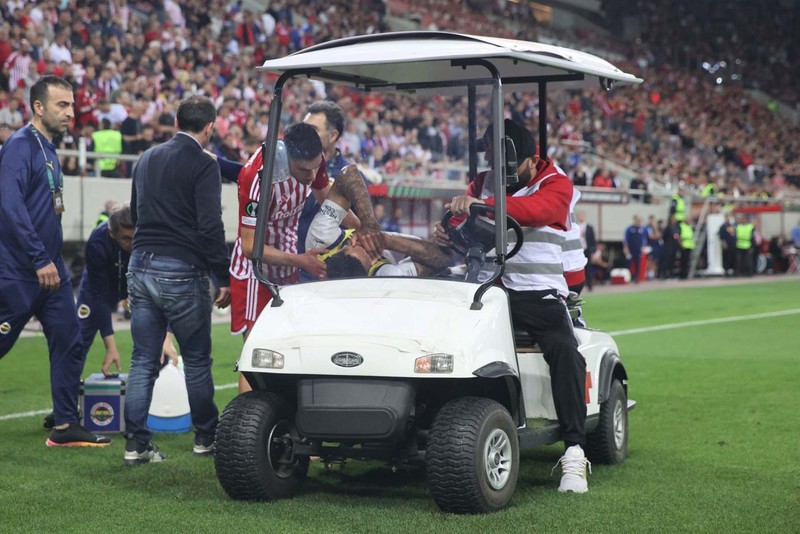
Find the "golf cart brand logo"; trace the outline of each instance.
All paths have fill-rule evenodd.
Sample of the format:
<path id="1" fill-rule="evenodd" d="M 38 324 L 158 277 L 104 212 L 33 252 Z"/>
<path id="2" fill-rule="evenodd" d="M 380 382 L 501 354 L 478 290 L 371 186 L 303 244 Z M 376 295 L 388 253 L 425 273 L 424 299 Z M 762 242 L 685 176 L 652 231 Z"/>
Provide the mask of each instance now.
<path id="1" fill-rule="evenodd" d="M 363 363 L 363 358 L 361 355 L 351 352 L 340 352 L 335 354 L 331 357 L 331 361 L 336 365 L 342 367 L 348 368 L 355 367 Z"/>
<path id="2" fill-rule="evenodd" d="M 90 411 L 90 417 L 93 423 L 98 426 L 107 426 L 111 424 L 114 419 L 115 414 L 112 406 L 104 402 L 100 402 L 93 405 Z"/>
<path id="3" fill-rule="evenodd" d="M 10 332 L 11 328 L 11 325 L 7 322 L 3 322 L 0 326 L 0 335 L 6 335 Z"/>
<path id="4" fill-rule="evenodd" d="M 89 317 L 91 313 L 91 310 L 89 306 L 85 304 L 81 304 L 78 309 L 78 317 L 81 319 L 85 319 Z"/>

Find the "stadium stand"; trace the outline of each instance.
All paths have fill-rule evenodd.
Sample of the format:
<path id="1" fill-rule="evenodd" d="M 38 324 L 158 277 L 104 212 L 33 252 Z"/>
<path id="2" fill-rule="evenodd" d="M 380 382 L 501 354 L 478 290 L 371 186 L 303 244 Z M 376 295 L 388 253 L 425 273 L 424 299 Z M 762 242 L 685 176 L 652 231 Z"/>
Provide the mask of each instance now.
<path id="1" fill-rule="evenodd" d="M 123 132 L 126 154 L 136 154 L 171 135 L 175 106 L 186 91 L 205 93 L 215 99 L 219 112 L 215 150 L 230 157 L 247 158 L 266 133 L 272 81 L 252 70 L 266 58 L 281 56 L 316 43 L 351 35 L 405 28 L 439 29 L 561 43 L 622 59 L 626 68 L 647 80 L 637 91 L 554 95 L 549 110 L 552 154 L 573 177 L 599 175 L 601 185 L 653 188 L 661 184 L 677 191 L 678 185 L 697 190 L 711 180 L 720 191 L 736 196 L 796 197 L 800 180 L 800 137 L 797 124 L 779 115 L 774 102 L 797 105 L 797 93 L 791 84 L 797 51 L 788 34 L 798 23 L 796 4 L 736 1 L 712 13 L 707 3 L 659 0 L 638 2 L 636 11 L 620 0 L 605 0 L 596 18 L 607 31 L 565 30 L 537 21 L 533 8 L 525 2 L 459 0 L 365 0 L 359 10 L 343 0 L 324 2 L 276 1 L 262 12 L 256 0 L 245 2 L 186 0 L 38 1 L 12 0 L 0 6 L 0 66 L 0 117 L 11 116 L 17 107 L 27 119 L 27 89 L 38 76 L 51 73 L 65 76 L 75 84 L 77 115 L 74 131 L 62 141 L 65 149 L 77 147 L 79 137 L 89 140 L 104 117 Z M 363 165 L 369 176 L 434 176 L 462 180 L 466 154 L 466 117 L 461 99 L 444 99 L 421 111 L 410 98 L 366 95 L 304 82 L 285 95 L 286 122 L 299 121 L 308 104 L 318 98 L 335 98 L 349 114 L 348 131 L 343 135 L 342 150 Z M 536 95 L 525 95 L 510 103 L 510 115 L 527 125 L 536 124 Z M 770 91 L 767 103 L 758 103 L 751 90 Z M 619 37 L 631 27 L 639 29 L 633 40 Z M 75 159 L 64 162 L 68 170 L 76 167 Z"/>

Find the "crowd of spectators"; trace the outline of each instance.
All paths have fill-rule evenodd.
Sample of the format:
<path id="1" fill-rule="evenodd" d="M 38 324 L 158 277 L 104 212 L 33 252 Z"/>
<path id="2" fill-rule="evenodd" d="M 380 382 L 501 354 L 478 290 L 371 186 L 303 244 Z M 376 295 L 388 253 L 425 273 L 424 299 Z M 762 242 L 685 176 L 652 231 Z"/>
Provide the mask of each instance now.
<path id="1" fill-rule="evenodd" d="M 65 148 L 73 148 L 79 135 L 89 141 L 89 148 L 112 139 L 97 132 L 120 131 L 119 152 L 134 155 L 172 136 L 176 106 L 186 91 L 210 95 L 219 110 L 215 151 L 231 159 L 247 159 L 266 134 L 273 79 L 254 70 L 261 62 L 334 38 L 389 30 L 387 16 L 406 16 L 425 28 L 535 40 L 548 34 L 581 49 L 585 44 L 623 58 L 620 67 L 645 79 L 643 86 L 612 91 L 551 92 L 549 124 L 552 154 L 580 185 L 645 188 L 654 181 L 700 188 L 711 181 L 721 193 L 779 197 L 796 189 L 800 179 L 800 137 L 798 127 L 779 117 L 774 108 L 756 103 L 745 94 L 741 83 L 718 84 L 706 70 L 686 68 L 672 50 L 680 44 L 683 53 L 696 57 L 726 52 L 730 58 L 739 56 L 777 97 L 785 96 L 786 61 L 794 59 L 785 27 L 798 14 L 780 18 L 781 6 L 766 10 L 765 0 L 752 3 L 768 13 L 746 28 L 739 15 L 726 23 L 688 2 L 640 2 L 639 23 L 647 32 L 647 40 L 626 41 L 589 32 L 556 32 L 536 23 L 529 6 L 521 2 L 461 0 L 367 0 L 359 10 L 344 0 L 322 2 L 295 0 L 272 1 L 264 13 L 247 12 L 240 3 L 220 0 L 70 0 L 12 0 L 0 6 L 0 139 L 28 120 L 28 88 L 42 74 L 58 74 L 74 82 L 77 120 L 71 136 L 63 141 Z M 445 179 L 438 162 L 466 162 L 466 103 L 464 98 L 438 98 L 423 107 L 409 97 L 363 93 L 306 81 L 293 84 L 284 95 L 283 124 L 301 120 L 308 104 L 320 98 L 336 99 L 350 116 L 340 145 L 346 156 L 360 161 L 368 176 L 406 174 Z M 536 130 L 538 107 L 536 94 L 508 94 L 509 115 Z M 602 167 L 590 166 L 580 153 L 585 146 L 636 171 L 638 177 L 628 185 Z M 624 2 L 604 1 L 606 15 L 613 18 Z M 77 157 L 65 160 L 65 173 L 77 173 Z M 765 38 L 755 51 L 747 46 L 755 32 Z M 126 175 L 124 167 L 102 169 L 106 176 Z M 704 33 L 705 16 L 716 22 Z M 721 30 L 732 27 L 737 30 L 721 39 Z M 776 21 L 775 32 L 766 31 Z"/>

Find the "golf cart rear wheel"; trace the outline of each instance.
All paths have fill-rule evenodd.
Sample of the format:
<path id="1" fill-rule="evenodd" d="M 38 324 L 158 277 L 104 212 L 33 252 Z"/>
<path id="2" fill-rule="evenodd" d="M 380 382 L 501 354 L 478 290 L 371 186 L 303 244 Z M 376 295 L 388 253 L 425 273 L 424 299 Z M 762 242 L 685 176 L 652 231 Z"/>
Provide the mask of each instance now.
<path id="1" fill-rule="evenodd" d="M 490 399 L 477 397 L 468 397 L 453 400 L 444 405 L 433 420 L 426 452 L 426 464 L 429 489 L 438 507 L 445 512 L 468 514 L 487 513 L 503 509 L 513 496 L 516 486 L 519 467 L 519 444 L 515 425 L 507 410 L 499 403 Z"/>
<path id="2" fill-rule="evenodd" d="M 593 463 L 610 464 L 622 463 L 627 456 L 628 442 L 628 423 L 627 400 L 625 389 L 619 380 L 612 380 L 609 397 L 601 405 L 599 422 L 596 430 L 587 436 L 587 456 Z"/>
<path id="3" fill-rule="evenodd" d="M 218 479 L 225 492 L 233 499 L 269 501 L 292 497 L 300 490 L 308 471 L 308 456 L 294 456 L 292 451 L 294 441 L 292 437 L 293 418 L 289 405 L 276 394 L 254 391 L 238 396 L 226 407 L 220 419 L 216 437 L 215 467 Z"/>

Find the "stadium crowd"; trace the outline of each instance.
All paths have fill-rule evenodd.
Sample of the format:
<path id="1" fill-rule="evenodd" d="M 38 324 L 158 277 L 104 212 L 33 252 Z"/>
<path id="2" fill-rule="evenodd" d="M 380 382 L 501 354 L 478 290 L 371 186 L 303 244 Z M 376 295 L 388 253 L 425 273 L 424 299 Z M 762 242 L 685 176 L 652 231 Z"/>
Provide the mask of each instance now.
<path id="1" fill-rule="evenodd" d="M 72 81 L 76 89 L 76 124 L 61 147 L 74 148 L 82 135 L 96 151 L 138 154 L 173 135 L 175 109 L 185 91 L 210 95 L 218 109 L 215 151 L 228 159 L 246 160 L 266 134 L 272 80 L 253 69 L 263 62 L 329 39 L 390 30 L 386 16 L 406 16 L 421 27 L 527 39 L 543 37 L 623 58 L 621 66 L 646 80 L 642 87 L 609 92 L 552 93 L 549 115 L 552 154 L 578 184 L 646 189 L 655 181 L 699 191 L 709 183 L 721 194 L 780 198 L 796 194 L 800 179 L 800 139 L 798 127 L 781 118 L 772 107 L 757 103 L 745 94 L 744 87 L 759 86 L 792 103 L 786 62 L 793 58 L 785 33 L 797 16 L 797 9 L 777 8 L 764 17 L 751 17 L 751 10 L 726 9 L 726 23 L 713 16 L 712 31 L 705 32 L 703 8 L 682 0 L 675 9 L 664 9 L 667 0 L 641 3 L 637 16 L 643 38 L 631 42 L 582 30 L 565 34 L 537 25 L 527 4 L 503 1 L 368 0 L 364 9 L 353 9 L 351 1 L 333 0 L 323 3 L 292 0 L 271 3 L 263 14 L 246 11 L 240 2 L 185 0 L 74 0 L 69 2 L 12 0 L 0 6 L 0 142 L 29 118 L 28 89 L 39 76 L 56 73 Z M 440 175 L 436 162 L 466 162 L 466 107 L 464 99 L 439 99 L 424 109 L 406 96 L 365 94 L 303 81 L 285 93 L 283 123 L 298 122 L 312 101 L 326 97 L 338 101 L 350 118 L 340 143 L 343 154 L 382 175 Z M 708 70 L 686 67 L 686 59 L 716 55 L 743 60 L 742 78 L 718 84 Z M 628 185 L 603 168 L 590 166 L 576 147 L 587 147 L 632 169 L 638 176 Z M 538 120 L 537 95 L 511 95 L 508 104 L 510 117 L 533 128 Z M 610 26 L 623 15 L 624 3 L 610 0 L 602 3 Z M 98 161 L 105 176 L 130 175 L 122 164 L 112 159 Z M 79 173 L 77 157 L 64 160 L 65 174 Z M 676 39 L 675 28 L 692 35 L 694 39 Z M 741 32 L 719 37 L 730 26 Z M 663 48 L 659 43 L 687 43 Z M 758 38 L 759 47 L 747 46 Z"/>

